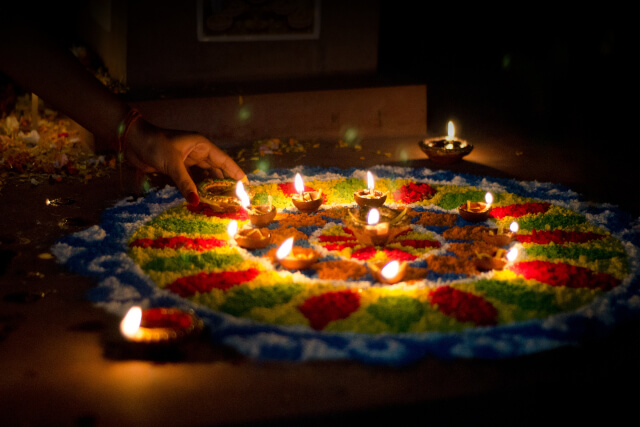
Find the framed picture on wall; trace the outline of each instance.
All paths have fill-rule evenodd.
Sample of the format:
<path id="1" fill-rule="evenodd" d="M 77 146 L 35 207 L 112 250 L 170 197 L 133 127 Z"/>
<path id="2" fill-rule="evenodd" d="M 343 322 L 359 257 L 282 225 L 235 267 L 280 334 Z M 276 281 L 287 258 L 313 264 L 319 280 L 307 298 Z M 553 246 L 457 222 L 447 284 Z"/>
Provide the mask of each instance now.
<path id="1" fill-rule="evenodd" d="M 279 40 L 299 40 L 318 39 L 320 31 L 320 0 L 197 0 L 197 22 L 198 40 L 204 42 L 258 41 Z"/>

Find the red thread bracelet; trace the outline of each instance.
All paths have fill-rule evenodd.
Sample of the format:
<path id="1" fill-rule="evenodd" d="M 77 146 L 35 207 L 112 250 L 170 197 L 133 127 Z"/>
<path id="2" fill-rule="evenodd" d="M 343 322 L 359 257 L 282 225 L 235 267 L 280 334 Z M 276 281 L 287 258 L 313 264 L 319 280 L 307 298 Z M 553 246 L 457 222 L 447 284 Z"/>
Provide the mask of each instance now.
<path id="1" fill-rule="evenodd" d="M 130 109 L 127 114 L 118 127 L 118 132 L 119 152 L 124 154 L 125 149 L 126 145 L 126 138 L 129 131 L 132 125 L 135 121 L 141 117 L 141 113 L 136 109 Z"/>

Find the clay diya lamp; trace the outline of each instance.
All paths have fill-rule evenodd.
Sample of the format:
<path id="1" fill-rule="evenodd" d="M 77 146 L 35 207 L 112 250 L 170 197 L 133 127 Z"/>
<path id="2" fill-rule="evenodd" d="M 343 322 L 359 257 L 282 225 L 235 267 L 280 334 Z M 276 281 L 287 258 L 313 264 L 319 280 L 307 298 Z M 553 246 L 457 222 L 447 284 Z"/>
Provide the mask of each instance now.
<path id="1" fill-rule="evenodd" d="M 482 234 L 482 239 L 487 243 L 492 245 L 501 247 L 507 245 L 513 241 L 518 230 L 518 225 L 516 222 L 512 222 L 510 226 L 510 231 L 506 232 L 505 233 L 501 226 L 497 229 L 492 229 L 487 231 L 487 233 Z"/>
<path id="2" fill-rule="evenodd" d="M 361 244 L 372 246 L 383 246 L 394 239 L 398 235 L 409 229 L 410 218 L 406 215 L 407 207 L 399 211 L 386 208 L 371 208 L 367 210 L 366 222 L 362 221 L 361 214 L 357 214 L 350 210 L 347 220 L 351 230 Z M 379 213 L 383 210 L 384 216 Z"/>
<path id="3" fill-rule="evenodd" d="M 392 261 L 388 263 L 371 263 L 367 264 L 368 270 L 377 282 L 388 284 L 394 284 L 402 281 L 406 275 L 407 269 L 407 263 L 404 261 L 401 262 L 397 261 Z"/>
<path id="4" fill-rule="evenodd" d="M 249 208 L 248 212 L 249 218 L 252 224 L 257 227 L 265 227 L 271 223 L 275 219 L 277 212 L 276 207 L 270 204 L 268 205 L 263 205 L 253 206 Z"/>
<path id="5" fill-rule="evenodd" d="M 230 238 L 233 238 L 240 247 L 247 249 L 260 249 L 265 247 L 271 243 L 271 234 L 269 230 L 265 228 L 246 228 L 239 230 L 238 229 L 237 221 L 231 220 L 227 228 L 227 232 Z"/>
<path id="6" fill-rule="evenodd" d="M 315 191 L 304 191 L 304 184 L 300 175 L 301 174 L 296 174 L 294 183 L 297 193 L 292 196 L 292 202 L 302 213 L 313 213 L 319 209 L 323 202 L 323 195 L 321 190 Z"/>
<path id="7" fill-rule="evenodd" d="M 455 138 L 455 133 L 453 123 L 449 121 L 448 126 L 448 136 L 426 139 L 419 142 L 419 146 L 431 161 L 438 164 L 451 164 L 459 161 L 473 150 L 473 145 L 463 140 Z"/>
<path id="8" fill-rule="evenodd" d="M 248 249 L 262 249 L 271 243 L 271 232 L 266 228 L 247 228 L 238 231 L 234 236 L 234 238 L 238 246 Z"/>
<path id="9" fill-rule="evenodd" d="M 378 207 L 382 206 L 385 202 L 387 198 L 387 194 L 380 191 L 374 189 L 374 182 L 373 175 L 368 170 L 367 175 L 367 189 L 362 189 L 354 192 L 354 199 L 359 206 L 363 207 L 367 206 L 372 207 Z"/>
<path id="10" fill-rule="evenodd" d="M 307 269 L 317 262 L 318 256 L 317 252 L 310 248 L 293 247 L 293 238 L 290 237 L 283 242 L 276 252 L 276 257 L 279 263 L 285 268 L 291 270 L 302 270 Z"/>
<path id="11" fill-rule="evenodd" d="M 514 261 L 517 256 L 517 249 L 513 248 L 505 254 L 504 249 L 498 249 L 495 255 L 492 256 L 488 254 L 477 254 L 477 257 L 474 261 L 475 267 L 480 271 L 484 272 L 494 270 L 503 270 L 507 263 Z"/>
<path id="12" fill-rule="evenodd" d="M 269 203 L 265 205 L 251 206 L 250 198 L 245 190 L 242 182 L 238 181 L 236 185 L 236 191 L 235 189 L 236 196 L 242 206 L 247 212 L 250 220 L 253 225 L 257 227 L 265 227 L 273 221 L 277 213 L 277 209 L 271 204 L 271 196 L 269 196 Z"/>
<path id="13" fill-rule="evenodd" d="M 203 322 L 192 313 L 183 311 L 176 308 L 155 308 L 144 310 L 136 306 L 130 309 L 121 322 L 120 326 L 120 330 L 123 336 L 127 341 L 144 344 L 154 344 L 159 345 L 176 343 L 199 332 L 203 326 Z"/>
<path id="14" fill-rule="evenodd" d="M 462 218 L 470 222 L 481 222 L 487 220 L 490 216 L 491 208 L 491 204 L 493 200 L 491 193 L 486 193 L 485 198 L 485 202 L 473 202 L 467 201 L 467 203 L 462 205 L 458 207 L 459 214 Z"/>

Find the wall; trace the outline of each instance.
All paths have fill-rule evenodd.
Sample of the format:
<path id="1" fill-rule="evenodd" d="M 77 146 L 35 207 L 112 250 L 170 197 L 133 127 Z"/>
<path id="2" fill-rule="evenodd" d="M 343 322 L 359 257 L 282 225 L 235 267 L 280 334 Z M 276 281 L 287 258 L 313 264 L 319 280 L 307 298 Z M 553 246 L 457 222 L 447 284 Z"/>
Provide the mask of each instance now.
<path id="1" fill-rule="evenodd" d="M 140 0 L 132 3 L 119 0 L 91 0 L 87 8 L 83 32 L 101 57 L 114 77 L 124 76 L 132 90 L 146 91 L 157 89 L 205 88 L 223 84 L 302 80 L 346 76 L 373 75 L 377 72 L 379 17 L 379 2 L 360 0 L 345 2 L 326 0 L 320 1 L 320 30 L 318 39 L 300 40 L 214 42 L 199 41 L 197 31 L 197 1 L 164 1 Z M 111 31 L 104 31 L 104 21 L 110 22 Z M 110 14 L 110 18 L 97 17 L 97 14 Z"/>

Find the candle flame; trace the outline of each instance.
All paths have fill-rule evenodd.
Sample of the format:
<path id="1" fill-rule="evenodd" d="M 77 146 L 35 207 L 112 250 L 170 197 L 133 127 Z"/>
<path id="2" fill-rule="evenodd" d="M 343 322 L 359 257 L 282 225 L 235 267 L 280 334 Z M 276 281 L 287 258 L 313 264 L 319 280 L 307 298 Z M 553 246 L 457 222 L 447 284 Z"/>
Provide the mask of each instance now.
<path id="1" fill-rule="evenodd" d="M 448 133 L 447 140 L 451 140 L 454 138 L 455 132 L 454 126 L 452 121 L 449 121 L 448 124 Z"/>
<path id="2" fill-rule="evenodd" d="M 243 182 L 239 181 L 238 180 L 236 187 L 236 195 L 240 202 L 243 208 L 247 209 L 250 205 L 250 199 L 244 188 Z"/>
<path id="3" fill-rule="evenodd" d="M 289 255 L 292 250 L 293 246 L 293 241 L 294 241 L 293 237 L 289 237 L 282 243 L 276 253 L 276 257 L 280 260 L 284 259 L 285 258 Z"/>
<path id="4" fill-rule="evenodd" d="M 142 315 L 142 311 L 139 306 L 131 307 L 121 322 L 120 327 L 121 333 L 126 337 L 133 337 L 138 331 L 140 327 L 141 323 Z"/>
<path id="5" fill-rule="evenodd" d="M 233 238 L 236 234 L 238 230 L 238 225 L 236 220 L 231 220 L 233 221 L 230 221 L 227 228 L 227 232 L 230 238 Z"/>
<path id="6" fill-rule="evenodd" d="M 371 191 L 375 190 L 374 189 L 374 179 L 372 173 L 369 171 L 367 171 L 367 188 Z"/>
<path id="7" fill-rule="evenodd" d="M 510 231 L 513 233 L 517 233 L 519 229 L 519 224 L 515 221 L 510 224 Z"/>
<path id="8" fill-rule="evenodd" d="M 493 197 L 491 193 L 487 192 L 485 196 L 485 202 L 488 204 L 486 205 L 491 205 L 493 201 Z"/>
<path id="9" fill-rule="evenodd" d="M 514 247 L 515 248 L 511 248 L 506 255 L 507 260 L 510 262 L 512 262 L 517 258 L 518 254 L 518 249 Z"/>
<path id="10" fill-rule="evenodd" d="M 296 191 L 300 194 L 302 194 L 304 191 L 304 183 L 299 173 L 297 173 L 294 181 Z"/>
<path id="11" fill-rule="evenodd" d="M 400 263 L 396 260 L 394 260 L 385 265 L 381 270 L 380 273 L 383 277 L 389 280 L 393 279 L 398 273 L 400 268 Z"/>
<path id="12" fill-rule="evenodd" d="M 370 225 L 375 225 L 379 222 L 380 218 L 380 215 L 378 210 L 374 208 L 369 211 L 369 212 L 367 216 L 367 223 Z"/>

